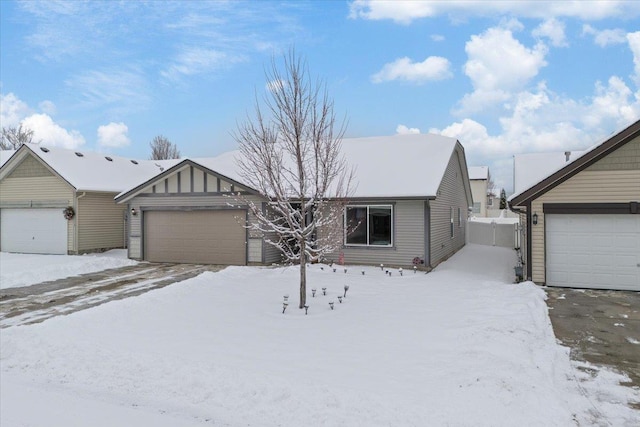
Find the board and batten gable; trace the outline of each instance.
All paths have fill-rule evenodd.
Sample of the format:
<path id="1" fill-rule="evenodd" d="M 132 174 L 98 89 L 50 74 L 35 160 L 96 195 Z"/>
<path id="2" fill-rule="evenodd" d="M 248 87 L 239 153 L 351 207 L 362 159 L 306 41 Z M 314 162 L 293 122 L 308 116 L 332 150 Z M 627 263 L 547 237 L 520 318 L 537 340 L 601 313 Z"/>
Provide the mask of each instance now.
<path id="1" fill-rule="evenodd" d="M 177 166 L 175 170 L 169 170 L 141 186 L 133 197 L 126 199 L 129 223 L 128 240 L 129 258 L 136 259 L 144 259 L 144 242 L 143 229 L 144 213 L 150 211 L 162 211 L 179 210 L 183 211 L 237 209 L 244 213 L 237 218 L 238 223 L 243 224 L 247 221 L 256 220 L 249 212 L 243 200 L 237 199 L 232 193 L 241 192 L 244 200 L 260 205 L 264 202 L 263 198 L 248 194 L 245 188 L 231 182 L 213 171 L 208 170 L 193 162 L 187 160 L 184 164 Z M 259 232 L 246 230 L 247 263 L 267 263 L 279 261 L 270 252 L 265 250 L 263 237 Z M 130 213 L 135 209 L 136 215 Z"/>
<path id="2" fill-rule="evenodd" d="M 539 224 L 531 226 L 531 256 L 532 280 L 537 283 L 546 283 L 545 253 L 545 226 L 544 203 L 626 203 L 640 200 L 640 135 L 583 170 L 531 201 L 531 213 L 537 213 Z"/>
<path id="3" fill-rule="evenodd" d="M 465 245 L 465 235 L 468 215 L 469 203 L 473 199 L 469 193 L 470 189 L 465 183 L 468 178 L 466 172 L 466 162 L 461 145 L 458 143 L 450 158 L 435 199 L 429 201 L 430 230 L 430 266 L 434 267 L 451 256 Z M 451 234 L 451 214 L 453 208 L 453 238 Z"/>
<path id="4" fill-rule="evenodd" d="M 77 208 L 75 201 L 75 189 L 47 165 L 27 150 L 15 154 L 3 167 L 4 171 L 3 176 L 0 180 L 0 209 L 23 208 L 60 208 L 60 216 L 63 209 L 69 206 Z M 75 237 L 76 217 L 67 222 L 67 253 L 73 253 L 77 251 Z"/>

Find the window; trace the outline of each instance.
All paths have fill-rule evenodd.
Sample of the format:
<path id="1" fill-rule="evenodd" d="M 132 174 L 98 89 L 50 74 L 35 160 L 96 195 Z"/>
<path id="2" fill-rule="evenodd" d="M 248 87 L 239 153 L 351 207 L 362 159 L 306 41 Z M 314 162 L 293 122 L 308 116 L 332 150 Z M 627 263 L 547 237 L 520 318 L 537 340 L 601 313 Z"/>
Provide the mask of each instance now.
<path id="1" fill-rule="evenodd" d="M 392 206 L 388 205 L 371 205 L 369 206 L 348 206 L 345 210 L 345 245 L 351 245 L 374 246 L 392 246 L 392 226 L 393 222 L 392 217 L 393 213 Z"/>
<path id="2" fill-rule="evenodd" d="M 487 205 L 489 206 L 493 206 L 493 200 L 494 196 L 491 194 L 490 193 L 487 197 Z"/>
<path id="3" fill-rule="evenodd" d="M 454 208 L 452 207 L 450 207 L 450 237 L 453 238 L 454 236 Z"/>
<path id="4" fill-rule="evenodd" d="M 462 212 L 460 207 L 458 207 L 458 227 L 461 227 L 462 225 Z"/>
<path id="5" fill-rule="evenodd" d="M 471 212 L 478 214 L 480 213 L 481 206 L 481 202 L 474 202 L 473 207 L 473 211 Z"/>

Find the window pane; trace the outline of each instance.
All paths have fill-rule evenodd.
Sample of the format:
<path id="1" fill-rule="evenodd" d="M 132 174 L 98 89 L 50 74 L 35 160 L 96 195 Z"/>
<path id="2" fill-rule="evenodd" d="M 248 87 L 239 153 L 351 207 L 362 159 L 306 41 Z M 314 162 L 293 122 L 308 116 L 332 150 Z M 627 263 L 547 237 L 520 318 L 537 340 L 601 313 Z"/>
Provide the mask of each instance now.
<path id="1" fill-rule="evenodd" d="M 367 207 L 346 207 L 346 219 L 347 233 L 346 244 L 367 244 L 367 219 L 366 217 Z"/>
<path id="2" fill-rule="evenodd" d="M 369 245 L 391 245 L 391 207 L 369 207 Z"/>
<path id="3" fill-rule="evenodd" d="M 479 202 L 474 202 L 473 207 L 473 213 L 480 213 L 481 203 Z"/>

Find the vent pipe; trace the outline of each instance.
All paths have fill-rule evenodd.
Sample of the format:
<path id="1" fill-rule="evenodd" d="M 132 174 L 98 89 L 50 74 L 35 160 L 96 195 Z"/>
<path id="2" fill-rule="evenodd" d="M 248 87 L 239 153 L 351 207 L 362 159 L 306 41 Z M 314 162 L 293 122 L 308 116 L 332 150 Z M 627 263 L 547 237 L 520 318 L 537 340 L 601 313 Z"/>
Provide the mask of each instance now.
<path id="1" fill-rule="evenodd" d="M 571 154 L 571 151 L 566 151 L 564 152 L 565 156 L 565 161 L 568 162 L 569 162 Z"/>

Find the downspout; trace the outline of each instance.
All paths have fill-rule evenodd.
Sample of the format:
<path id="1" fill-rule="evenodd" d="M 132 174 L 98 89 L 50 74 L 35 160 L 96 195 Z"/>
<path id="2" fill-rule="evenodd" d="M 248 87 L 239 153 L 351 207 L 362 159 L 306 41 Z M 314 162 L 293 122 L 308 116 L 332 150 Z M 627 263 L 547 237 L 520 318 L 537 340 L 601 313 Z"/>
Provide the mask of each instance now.
<path id="1" fill-rule="evenodd" d="M 82 194 L 76 197 L 76 205 L 75 209 L 76 211 L 76 215 L 74 221 L 74 250 L 77 255 L 79 251 L 78 248 L 78 228 L 77 224 L 79 212 L 79 199 L 84 198 L 82 197 L 86 196 L 86 192 L 82 192 Z"/>

